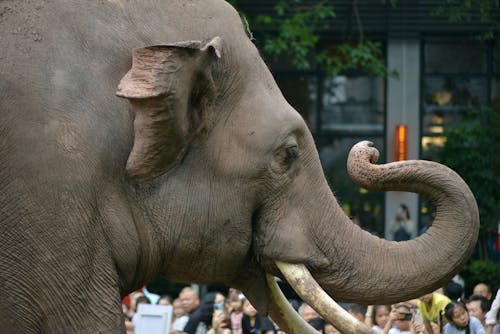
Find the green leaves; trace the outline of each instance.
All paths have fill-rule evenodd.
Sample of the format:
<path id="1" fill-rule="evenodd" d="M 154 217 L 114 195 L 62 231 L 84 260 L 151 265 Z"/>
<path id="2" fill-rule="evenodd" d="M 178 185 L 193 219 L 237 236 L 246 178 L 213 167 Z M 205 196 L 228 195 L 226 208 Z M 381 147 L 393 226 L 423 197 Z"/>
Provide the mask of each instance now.
<path id="1" fill-rule="evenodd" d="M 465 117 L 460 121 L 451 125 L 445 130 L 446 142 L 442 154 L 444 163 L 459 173 L 471 189 L 474 194 L 479 207 L 482 232 L 495 231 L 500 217 L 500 132 L 500 111 L 485 107 L 467 111 Z"/>
<path id="2" fill-rule="evenodd" d="M 291 61 L 293 66 L 300 70 L 310 70 L 320 66 L 328 75 L 336 75 L 344 71 L 357 70 L 367 75 L 384 76 L 397 76 L 397 73 L 386 68 L 382 53 L 382 45 L 377 42 L 364 40 L 360 30 L 360 42 L 345 42 L 335 45 L 333 50 L 318 47 L 321 31 L 327 31 L 335 15 L 334 6 L 328 5 L 329 1 L 278 0 L 274 7 L 274 15 L 264 14 L 257 15 L 255 23 L 271 31 L 264 36 L 264 51 L 267 55 L 274 56 L 287 55 Z M 391 0 L 391 5 L 395 6 L 398 0 Z M 229 2 L 235 5 L 238 0 L 233 0 Z"/>
<path id="3" fill-rule="evenodd" d="M 367 41 L 362 43 L 341 43 L 336 46 L 333 52 L 333 56 L 324 52 L 318 55 L 318 60 L 324 67 L 328 75 L 337 75 L 344 71 L 360 69 L 366 74 L 378 76 L 390 76 L 397 77 L 397 73 L 394 71 L 389 71 L 386 66 L 383 58 L 380 43 L 371 41 Z"/>
<path id="4" fill-rule="evenodd" d="M 431 15 L 436 16 L 446 16 L 451 23 L 469 22 L 476 21 L 491 26 L 491 30 L 479 34 L 478 38 L 482 40 L 490 40 L 494 38 L 493 29 L 500 27 L 500 19 L 499 15 L 500 5 L 500 0 L 444 0 L 436 9 L 431 12 Z"/>
<path id="5" fill-rule="evenodd" d="M 328 28 L 330 21 L 334 19 L 335 15 L 333 6 L 326 5 L 322 2 L 311 4 L 301 0 L 286 1 L 279 0 L 274 8 L 276 14 L 274 18 L 268 15 L 258 15 L 257 22 L 262 25 L 277 28 L 277 34 L 269 34 L 265 35 L 264 52 L 272 56 L 285 55 L 289 56 L 293 65 L 300 70 L 308 70 L 318 67 L 323 68 L 328 75 L 336 75 L 344 71 L 353 70 L 360 70 L 368 75 L 383 76 L 396 76 L 396 72 L 387 70 L 382 54 L 381 43 L 361 40 L 358 44 L 346 42 L 336 45 L 333 50 L 319 50 L 318 45 L 320 38 L 318 33 Z M 391 2 L 394 6 L 396 1 Z"/>
<path id="6" fill-rule="evenodd" d="M 310 69 L 313 65 L 307 57 L 316 46 L 319 40 L 319 36 L 317 32 L 328 25 L 328 20 L 334 17 L 334 10 L 332 6 L 326 6 L 321 3 L 312 5 L 303 5 L 301 0 L 286 1 L 279 0 L 274 8 L 276 14 L 276 18 L 266 15 L 260 15 L 256 18 L 258 23 L 268 26 L 277 27 L 277 35 L 271 36 L 266 36 L 264 47 L 264 51 L 271 55 L 278 55 L 285 54 L 290 55 L 293 65 L 298 69 L 304 70 Z"/>

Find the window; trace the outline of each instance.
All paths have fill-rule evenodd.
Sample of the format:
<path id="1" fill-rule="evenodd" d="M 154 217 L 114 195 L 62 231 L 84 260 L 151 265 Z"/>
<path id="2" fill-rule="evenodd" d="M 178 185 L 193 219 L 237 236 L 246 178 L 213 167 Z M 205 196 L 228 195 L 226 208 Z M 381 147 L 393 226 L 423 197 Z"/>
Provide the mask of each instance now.
<path id="1" fill-rule="evenodd" d="M 325 78 L 324 84 L 323 107 L 321 114 L 321 128 L 323 133 L 329 133 L 337 135 L 357 135 L 361 134 L 370 135 L 383 136 L 384 131 L 385 101 L 384 79 L 364 76 L 354 77 L 340 76 Z"/>
<path id="2" fill-rule="evenodd" d="M 425 72 L 430 74 L 443 73 L 453 74 L 474 73 L 485 73 L 487 68 L 486 63 L 487 58 L 485 44 L 477 41 L 466 40 L 462 41 L 451 42 L 447 41 L 443 42 L 429 42 L 425 44 L 424 50 L 425 54 L 424 56 L 425 60 L 424 67 Z"/>
<path id="3" fill-rule="evenodd" d="M 445 141 L 443 134 L 447 126 L 454 123 L 462 118 L 466 110 L 489 104 L 498 94 L 498 89 L 492 81 L 491 66 L 488 62 L 488 56 L 491 51 L 491 45 L 484 42 L 464 39 L 459 41 L 448 41 L 431 40 L 423 42 L 423 66 L 424 72 L 422 76 L 422 137 L 421 146 L 422 158 L 436 161 L 440 161 L 440 151 Z M 493 85 L 493 91 L 489 91 Z"/>

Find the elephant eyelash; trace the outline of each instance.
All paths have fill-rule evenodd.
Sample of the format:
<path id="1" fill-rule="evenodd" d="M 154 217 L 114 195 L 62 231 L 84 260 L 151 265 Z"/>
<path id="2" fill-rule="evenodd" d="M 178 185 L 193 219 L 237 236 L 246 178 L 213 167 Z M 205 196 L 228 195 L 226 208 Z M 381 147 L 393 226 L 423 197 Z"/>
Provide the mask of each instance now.
<path id="1" fill-rule="evenodd" d="M 299 153 L 298 147 L 296 146 L 286 147 L 285 152 L 286 152 L 284 162 L 287 167 L 290 167 L 295 160 L 297 160 Z"/>

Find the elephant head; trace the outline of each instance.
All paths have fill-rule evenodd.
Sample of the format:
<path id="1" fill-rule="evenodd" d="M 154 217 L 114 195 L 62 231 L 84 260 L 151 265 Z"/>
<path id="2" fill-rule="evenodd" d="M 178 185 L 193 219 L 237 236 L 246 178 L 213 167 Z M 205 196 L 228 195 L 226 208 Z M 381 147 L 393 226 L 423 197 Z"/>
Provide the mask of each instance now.
<path id="1" fill-rule="evenodd" d="M 140 204 L 150 228 L 145 238 L 152 246 L 148 256 L 161 258 L 156 263 L 163 274 L 175 280 L 205 283 L 217 281 L 241 288 L 262 313 L 270 312 L 272 317 L 291 333 L 310 331 L 288 311 L 269 275 L 285 278 L 300 295 L 344 332 L 368 331 L 338 308 L 330 297 L 357 303 L 389 303 L 417 297 L 440 286 L 454 275 L 472 252 L 478 232 L 478 211 L 472 193 L 458 175 L 443 165 L 427 161 L 406 161 L 377 165 L 378 152 L 368 141 L 357 144 L 350 153 L 348 167 L 351 176 L 363 188 L 378 191 L 390 190 L 416 192 L 433 200 L 437 206 L 436 220 L 428 232 L 414 240 L 399 243 L 383 240 L 360 229 L 343 212 L 325 179 L 313 138 L 301 116 L 286 102 L 235 11 L 226 7 L 225 17 L 230 30 L 209 26 L 198 32 L 201 38 L 141 47 L 134 51 L 132 66 L 119 85 L 116 95 L 128 99 L 135 115 L 133 147 L 127 162 L 128 182 L 134 186 L 134 197 Z"/>

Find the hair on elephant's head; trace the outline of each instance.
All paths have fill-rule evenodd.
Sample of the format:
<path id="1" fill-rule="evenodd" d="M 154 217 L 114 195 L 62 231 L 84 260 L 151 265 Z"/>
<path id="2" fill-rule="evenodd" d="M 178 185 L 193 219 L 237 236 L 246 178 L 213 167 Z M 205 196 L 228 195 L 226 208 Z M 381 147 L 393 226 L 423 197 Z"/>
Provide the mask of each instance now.
<path id="1" fill-rule="evenodd" d="M 301 116 L 285 100 L 254 45 L 246 35 L 243 23 L 228 29 L 200 29 L 200 39 L 145 46 L 134 51 L 130 70 L 122 78 L 117 91 L 118 96 L 128 99 L 134 114 L 134 142 L 126 166 L 130 182 L 137 184 L 136 196 L 141 199 L 154 235 L 149 237 L 160 263 L 162 273 L 171 279 L 203 283 L 220 282 L 242 289 L 261 312 L 270 312 L 272 317 L 291 333 L 313 332 L 293 315 L 271 276 L 284 277 L 301 297 L 343 332 L 370 332 L 335 304 L 332 298 L 361 303 L 389 303 L 417 297 L 440 286 L 457 271 L 471 253 L 478 232 L 478 215 L 474 197 L 458 175 L 442 165 L 426 161 L 406 161 L 377 165 L 378 151 L 368 142 L 361 142 L 351 150 L 347 167 L 354 180 L 364 188 L 377 191 L 391 190 L 417 192 L 437 203 L 437 217 L 427 233 L 414 240 L 399 243 L 383 240 L 360 229 L 344 214 L 325 179 L 312 136 Z M 231 23 L 238 17 L 234 11 L 229 14 Z"/>

